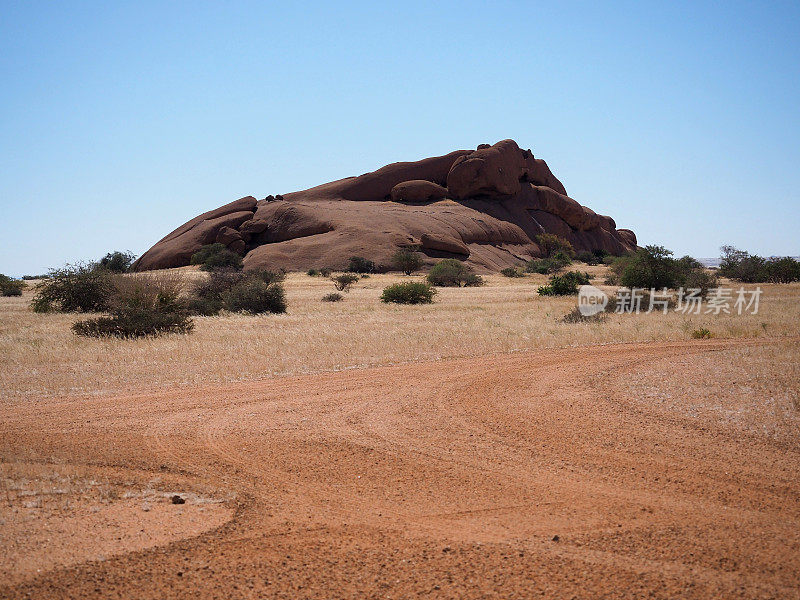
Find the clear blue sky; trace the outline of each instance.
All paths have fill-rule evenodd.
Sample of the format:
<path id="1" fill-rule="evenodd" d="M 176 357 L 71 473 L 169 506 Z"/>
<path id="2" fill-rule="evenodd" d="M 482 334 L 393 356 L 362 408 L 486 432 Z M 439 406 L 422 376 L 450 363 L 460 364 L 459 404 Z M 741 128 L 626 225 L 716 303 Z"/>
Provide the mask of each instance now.
<path id="1" fill-rule="evenodd" d="M 121 248 L 140 253 L 194 215 L 245 195 L 263 196 L 297 190 L 401 160 L 412 160 L 511 137 L 547 161 L 573 198 L 635 231 L 641 244 L 660 243 L 682 254 L 717 256 L 720 244 L 731 243 L 760 254 L 800 255 L 800 2 L 659 3 L 407 2 L 391 7 L 379 3 L 155 2 L 0 2 L 0 272 L 19 276 Z"/>

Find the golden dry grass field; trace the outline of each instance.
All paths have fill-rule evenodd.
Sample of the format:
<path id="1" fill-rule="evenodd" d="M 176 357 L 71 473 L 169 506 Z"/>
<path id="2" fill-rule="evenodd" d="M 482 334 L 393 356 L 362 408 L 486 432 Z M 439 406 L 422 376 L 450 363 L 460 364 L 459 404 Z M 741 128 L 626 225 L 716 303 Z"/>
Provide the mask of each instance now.
<path id="1" fill-rule="evenodd" d="M 487 275 L 485 286 L 478 288 L 440 288 L 433 305 L 416 306 L 386 305 L 378 300 L 385 285 L 417 278 L 377 274 L 359 281 L 340 303 L 321 302 L 322 296 L 335 290 L 330 280 L 292 272 L 285 281 L 289 311 L 282 315 L 247 316 L 239 314 L 195 318 L 195 333 L 140 340 L 90 339 L 74 336 L 69 325 L 84 316 L 72 314 L 35 314 L 27 308 L 33 294 L 30 285 L 21 298 L 0 298 L 0 387 L 3 399 L 36 399 L 66 395 L 89 395 L 258 379 L 279 375 L 307 373 L 457 357 L 468 357 L 535 349 L 628 342 L 686 340 L 699 327 L 707 327 L 716 338 L 792 336 L 800 333 L 800 284 L 764 285 L 758 314 L 683 315 L 670 309 L 669 314 L 612 315 L 605 323 L 564 324 L 560 319 L 576 305 L 575 297 L 557 298 L 537 296 L 536 289 L 548 280 L 545 275 L 529 275 L 521 279 Z M 605 267 L 582 267 L 593 275 L 592 283 L 611 292 L 615 289 L 603 286 Z M 174 270 L 190 281 L 206 275 L 191 268 Z"/>

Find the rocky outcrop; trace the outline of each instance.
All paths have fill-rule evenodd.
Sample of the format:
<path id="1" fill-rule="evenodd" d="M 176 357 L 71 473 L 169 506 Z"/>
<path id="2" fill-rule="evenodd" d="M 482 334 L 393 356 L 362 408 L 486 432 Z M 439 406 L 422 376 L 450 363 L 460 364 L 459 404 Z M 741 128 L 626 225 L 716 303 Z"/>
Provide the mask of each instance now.
<path id="1" fill-rule="evenodd" d="M 567 238 L 577 250 L 603 250 L 617 255 L 636 248 L 636 238 L 632 231 L 618 228 L 611 217 L 600 215 L 569 197 L 563 185 L 551 172 L 546 163 L 509 139 L 491 146 L 483 144 L 474 151 L 456 151 L 444 156 L 388 165 L 376 171 L 281 196 L 268 196 L 259 202 L 251 195 L 192 219 L 159 241 L 134 264 L 135 269 L 144 270 L 183 266 L 202 245 L 218 241 L 244 257 L 245 268 L 302 269 L 321 267 L 341 268 L 356 254 L 386 265 L 399 247 L 418 246 L 430 263 L 443 257 L 457 257 L 480 270 L 496 270 L 541 255 L 535 236 L 547 232 Z"/>

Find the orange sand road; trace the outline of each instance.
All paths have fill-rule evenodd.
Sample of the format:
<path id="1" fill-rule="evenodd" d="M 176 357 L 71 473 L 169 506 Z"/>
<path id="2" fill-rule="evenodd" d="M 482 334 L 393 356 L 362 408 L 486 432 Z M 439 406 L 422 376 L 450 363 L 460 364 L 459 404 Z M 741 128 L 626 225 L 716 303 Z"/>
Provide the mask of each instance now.
<path id="1" fill-rule="evenodd" d="M 7 500 L 0 512 L 0 596 L 131 598 L 345 597 L 660 598 L 799 598 L 800 586 L 800 434 L 789 442 L 631 397 L 624 382 L 631 374 L 656 373 L 670 362 L 694 355 L 730 360 L 732 350 L 761 342 L 742 339 L 575 348 L 359 370 L 131 396 L 7 403 L 0 407 L 0 447 Z M 28 489 L 53 481 L 69 489 L 40 499 Z M 175 491 L 188 501 L 182 505 L 169 504 Z"/>

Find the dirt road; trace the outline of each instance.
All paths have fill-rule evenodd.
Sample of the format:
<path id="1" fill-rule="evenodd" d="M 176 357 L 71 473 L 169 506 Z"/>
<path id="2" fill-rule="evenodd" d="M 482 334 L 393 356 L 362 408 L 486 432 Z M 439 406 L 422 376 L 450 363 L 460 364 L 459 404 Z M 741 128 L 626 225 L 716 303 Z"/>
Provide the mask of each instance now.
<path id="1" fill-rule="evenodd" d="M 800 437 L 775 439 L 724 418 L 710 419 L 631 396 L 625 381 L 635 373 L 656 376 L 677 358 L 718 356 L 724 362 L 737 349 L 757 342 L 715 340 L 576 348 L 332 373 L 133 396 L 11 403 L 0 406 L 0 450 L 5 484 L 0 545 L 0 597 L 172 598 L 192 594 L 211 598 L 265 597 L 642 598 L 800 598 Z M 172 505 L 175 493 L 187 502 Z"/>

